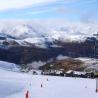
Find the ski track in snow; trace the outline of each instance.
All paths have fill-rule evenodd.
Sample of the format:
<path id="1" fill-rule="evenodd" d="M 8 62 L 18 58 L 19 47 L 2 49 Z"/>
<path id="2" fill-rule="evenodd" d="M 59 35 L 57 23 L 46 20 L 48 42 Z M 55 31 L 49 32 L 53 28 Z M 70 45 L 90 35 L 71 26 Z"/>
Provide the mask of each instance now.
<path id="1" fill-rule="evenodd" d="M 20 73 L 8 71 L 2 70 L 0 70 L 0 98 L 25 98 L 26 91 L 29 90 L 29 98 L 98 98 L 98 94 L 95 92 L 96 86 L 96 81 L 94 79 L 90 79 L 74 78 L 63 77 L 49 76 L 33 75 Z M 41 89 L 41 85 L 42 83 L 42 87 Z M 48 78 L 48 82 L 47 80 Z"/>

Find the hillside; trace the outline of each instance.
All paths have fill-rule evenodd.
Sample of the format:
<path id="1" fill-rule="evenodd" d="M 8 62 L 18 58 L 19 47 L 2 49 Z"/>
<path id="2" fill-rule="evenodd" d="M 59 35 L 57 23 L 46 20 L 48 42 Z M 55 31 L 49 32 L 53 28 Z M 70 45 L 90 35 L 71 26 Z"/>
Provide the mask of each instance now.
<path id="1" fill-rule="evenodd" d="M 47 47 L 47 48 L 38 47 L 32 44 L 28 45 L 30 46 L 22 46 L 18 44 L 13 43 L 15 44 L 12 45 L 8 44 L 9 45 L 0 45 L 0 60 L 11 62 L 18 64 L 26 64 L 30 63 L 34 61 L 42 61 L 46 62 L 51 59 L 55 59 L 58 55 L 62 55 L 76 58 L 77 57 L 90 57 L 94 58 L 94 57 L 98 58 L 98 57 L 94 55 L 94 44 L 96 39 L 94 38 L 90 38 L 88 39 L 84 42 L 66 42 L 56 41 L 53 43 L 46 43 Z"/>
<path id="2" fill-rule="evenodd" d="M 50 63 L 45 64 L 44 66 L 40 66 L 39 69 L 44 70 L 48 70 L 52 69 L 56 70 L 59 69 L 57 70 L 61 69 L 64 69 L 64 71 L 74 70 L 83 71 L 86 67 L 85 65 L 84 67 L 84 62 L 80 61 L 82 60 L 77 60 L 70 58 L 66 58 L 68 59 L 60 60 L 56 60 Z"/>
<path id="3" fill-rule="evenodd" d="M 93 58 L 83 58 L 85 57 L 81 58 L 83 57 L 77 58 L 72 58 L 60 55 L 56 58 L 56 59 L 52 61 L 45 64 L 43 65 L 45 66 L 40 66 L 39 69 L 44 71 L 51 70 L 64 70 L 62 71 L 66 72 L 70 70 L 84 72 L 82 71 L 87 71 L 88 69 L 88 71 L 92 70 L 96 70 L 97 72 L 98 68 L 98 60 Z"/>

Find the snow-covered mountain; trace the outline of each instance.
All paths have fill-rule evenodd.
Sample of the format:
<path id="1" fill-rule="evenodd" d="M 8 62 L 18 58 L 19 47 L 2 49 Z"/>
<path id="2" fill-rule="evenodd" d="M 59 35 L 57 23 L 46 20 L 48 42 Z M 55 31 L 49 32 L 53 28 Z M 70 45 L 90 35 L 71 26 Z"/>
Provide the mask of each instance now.
<path id="1" fill-rule="evenodd" d="M 38 22 L 32 21 L 1 21 L 0 24 L 0 60 L 5 61 L 12 62 L 18 64 L 25 64 L 30 63 L 34 61 L 40 61 L 45 62 L 51 59 L 55 59 L 57 56 L 61 54 L 62 55 L 72 57 L 95 57 L 94 52 L 94 48 L 93 48 L 95 44 L 95 40 L 97 40 L 94 36 L 94 34 L 96 34 L 98 29 L 97 24 L 76 23 L 69 23 L 67 22 L 63 23 L 51 22 L 47 23 L 46 21 L 36 21 Z"/>
<path id="2" fill-rule="evenodd" d="M 0 40 L 1 38 L 0 42 L 5 39 L 9 41 L 10 40 L 12 41 L 13 40 L 17 42 L 19 44 L 23 45 L 27 45 L 27 43 L 34 44 L 37 46 L 43 46 L 43 48 L 46 44 L 46 42 L 50 42 L 50 43 L 56 40 L 65 41 L 63 42 L 68 41 L 84 41 L 87 37 L 91 37 L 96 33 L 98 29 L 97 25 L 93 24 L 76 23 L 67 23 L 54 26 L 51 25 L 53 24 L 48 25 L 50 24 L 46 25 L 45 23 L 38 23 L 27 21 L 23 22 L 1 22 L 0 25 Z"/>

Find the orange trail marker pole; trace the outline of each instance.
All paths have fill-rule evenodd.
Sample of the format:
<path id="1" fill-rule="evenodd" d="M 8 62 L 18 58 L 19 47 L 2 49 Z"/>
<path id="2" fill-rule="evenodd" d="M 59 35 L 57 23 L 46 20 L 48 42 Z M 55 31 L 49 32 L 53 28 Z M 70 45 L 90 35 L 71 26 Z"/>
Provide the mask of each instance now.
<path id="1" fill-rule="evenodd" d="M 25 97 L 25 98 L 29 98 L 29 91 L 27 90 Z"/>

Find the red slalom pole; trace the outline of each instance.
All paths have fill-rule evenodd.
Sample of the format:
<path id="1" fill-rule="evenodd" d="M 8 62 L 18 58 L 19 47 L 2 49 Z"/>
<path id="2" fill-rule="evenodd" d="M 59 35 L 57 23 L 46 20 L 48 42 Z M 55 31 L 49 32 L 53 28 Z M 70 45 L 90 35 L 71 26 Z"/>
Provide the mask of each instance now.
<path id="1" fill-rule="evenodd" d="M 29 98 L 29 92 L 28 89 L 25 95 L 25 98 Z"/>

